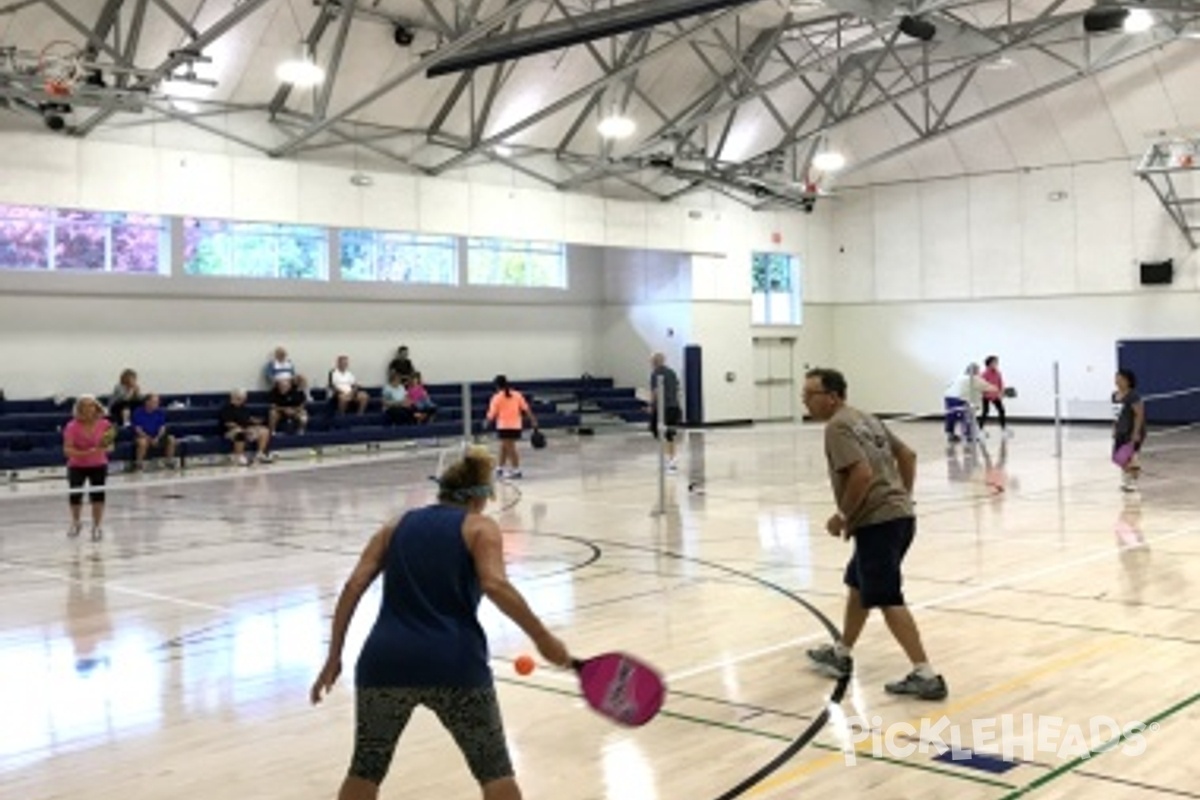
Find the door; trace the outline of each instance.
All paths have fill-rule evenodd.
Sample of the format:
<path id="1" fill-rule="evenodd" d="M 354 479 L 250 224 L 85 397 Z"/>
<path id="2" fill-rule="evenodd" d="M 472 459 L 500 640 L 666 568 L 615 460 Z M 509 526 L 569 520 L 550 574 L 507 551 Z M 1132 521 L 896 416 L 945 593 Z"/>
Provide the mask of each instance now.
<path id="1" fill-rule="evenodd" d="M 794 373 L 794 351 L 795 339 L 788 337 L 771 338 L 765 337 L 755 337 L 754 344 L 756 410 L 755 421 L 790 420 L 795 419 L 796 387 Z"/>

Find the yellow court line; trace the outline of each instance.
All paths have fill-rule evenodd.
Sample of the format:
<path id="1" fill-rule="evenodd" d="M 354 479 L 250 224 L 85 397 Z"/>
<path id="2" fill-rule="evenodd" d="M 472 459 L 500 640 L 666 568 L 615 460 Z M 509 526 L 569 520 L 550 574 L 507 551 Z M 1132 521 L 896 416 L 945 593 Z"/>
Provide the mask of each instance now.
<path id="1" fill-rule="evenodd" d="M 1081 662 L 1101 652 L 1109 652 L 1129 646 L 1133 641 L 1127 637 L 1119 639 L 1115 638 L 1083 649 L 1071 655 L 1060 658 L 1020 674 L 982 691 L 969 695 L 955 703 L 935 708 L 939 716 L 947 716 L 978 704 L 1049 674 L 1054 673 Z M 759 796 L 779 788 L 800 778 L 817 772 L 845 761 L 846 751 L 838 751 L 772 776 L 760 783 L 747 793 L 747 797 Z M 855 746 L 855 754 L 867 753 L 872 745 L 867 739 Z M 908 721 L 909 725 L 919 730 L 921 721 L 929 717 L 929 714 Z"/>

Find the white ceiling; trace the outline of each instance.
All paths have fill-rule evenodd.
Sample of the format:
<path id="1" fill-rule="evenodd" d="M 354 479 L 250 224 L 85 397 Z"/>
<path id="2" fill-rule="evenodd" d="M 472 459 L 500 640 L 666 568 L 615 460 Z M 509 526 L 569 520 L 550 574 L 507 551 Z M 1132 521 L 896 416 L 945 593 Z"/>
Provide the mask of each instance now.
<path id="1" fill-rule="evenodd" d="M 844 63 L 869 65 L 882 51 L 875 34 L 890 35 L 900 12 L 871 26 L 858 19 L 843 22 L 840 43 L 813 27 L 807 37 L 786 35 L 755 80 L 772 87 L 759 99 L 744 100 L 752 87 L 735 85 L 742 76 L 721 40 L 743 53 L 763 31 L 837 13 L 815 1 L 762 0 L 741 9 L 688 44 L 666 47 L 677 26 L 662 25 L 649 35 L 644 52 L 663 54 L 639 67 L 626 111 L 638 124 L 638 135 L 607 150 L 593 123 L 626 94 L 624 81 L 613 85 L 557 158 L 553 156 L 592 94 L 580 91 L 604 74 L 590 50 L 581 45 L 500 65 L 503 81 L 480 132 L 485 144 L 499 135 L 517 148 L 517 165 L 556 185 L 590 167 L 596 180 L 563 187 L 617 194 L 673 193 L 688 184 L 659 170 L 641 168 L 627 156 L 669 151 L 678 139 L 643 140 L 663 122 L 690 107 L 729 74 L 733 94 L 743 97 L 719 155 L 715 149 L 730 116 L 724 112 L 697 126 L 690 144 L 708 158 L 698 169 L 733 171 L 784 143 L 784 174 L 802 166 L 814 142 L 785 143 L 786 130 L 814 99 L 809 87 L 790 74 L 782 53 L 793 61 L 812 57 L 815 44 L 826 60 L 802 74 L 817 89 Z M 1159 44 L 1158 48 L 1082 79 L 1062 58 L 1081 63 L 1085 45 L 1077 19 L 1040 39 L 1041 49 L 1014 49 L 1007 70 L 980 69 L 954 102 L 950 131 L 922 135 L 870 85 L 863 97 L 880 106 L 831 127 L 827 136 L 851 161 L 842 185 L 917 179 L 1139 156 L 1159 131 L 1200 128 L 1200 39 L 1173 37 L 1161 27 L 1140 37 L 1102 37 L 1088 42 L 1092 58 L 1107 48 Z M 318 90 L 292 90 L 286 105 L 289 114 L 272 119 L 265 108 L 279 89 L 274 67 L 296 53 L 321 11 L 315 0 L 269 0 L 202 51 L 213 63 L 196 65 L 198 76 L 216 81 L 216 87 L 169 83 L 154 86 L 155 102 L 169 110 L 165 97 L 191 98 L 213 114 L 116 113 L 85 135 L 183 144 L 210 133 L 198 131 L 199 124 L 244 146 L 271 152 L 309 124 Z M 460 76 L 426 79 L 422 73 L 320 134 L 287 155 L 338 163 L 385 160 L 396 168 L 434 169 L 474 143 L 472 135 L 496 68 L 484 67 L 448 114 L 439 132 L 456 138 L 447 146 L 430 141 L 430 127 Z M 469 0 L 358 0 L 362 12 L 353 19 L 327 108 L 332 116 L 403 72 L 447 41 L 429 7 L 452 22 Z M 1000 2 L 915 0 L 906 7 L 929 10 L 940 31 L 928 50 L 932 69 L 950 68 L 996 45 L 988 39 L 1053 7 L 1054 15 L 1077 13 L 1090 6 L 1089 0 Z M 138 3 L 147 4 L 134 64 L 141 69 L 155 70 L 190 39 L 162 8 L 168 5 L 202 32 L 235 10 L 235 0 L 123 0 L 116 39 L 124 47 Z M 42 0 L 11 11 L 14 0 L 0 0 L 0 45 L 36 52 L 57 39 L 82 44 L 85 36 Z M 911 68 L 907 78 L 893 60 L 875 76 L 882 85 L 904 88 L 920 75 L 921 46 L 901 36 L 895 44 Z M 57 0 L 57 5 L 91 28 L 108 0 Z M 523 29 L 561 16 L 553 0 L 535 0 L 519 18 Z M 928 86 L 933 119 L 956 93 L 957 82 L 947 80 Z M 922 92 L 915 89 L 895 104 L 920 126 L 927 117 Z M 394 44 L 390 19 L 402 19 L 414 25 L 417 40 L 407 49 Z M 334 18 L 317 47 L 318 61 L 328 64 L 341 22 Z M 596 54 L 610 63 L 630 39 L 595 41 Z M 0 112 L 0 125 L 41 127 L 36 115 Z M 1005 103 L 1061 80 L 1064 87 L 1000 110 Z M 563 2 L 572 14 L 610 7 L 583 0 Z M 464 168 L 496 157 L 486 147 L 453 167 Z M 506 0 L 484 0 L 478 19 L 501 11 Z M 76 106 L 70 122 L 83 126 L 96 109 Z M 838 100 L 844 104 L 862 77 L 844 84 Z M 555 102 L 564 105 L 559 114 L 530 119 Z M 1200 1 L 1172 0 L 1189 12 L 1200 13 Z M 805 130 L 820 122 L 826 110 L 818 107 Z M 945 11 L 972 27 L 958 30 Z M 702 21 L 692 17 L 677 23 L 684 28 Z"/>

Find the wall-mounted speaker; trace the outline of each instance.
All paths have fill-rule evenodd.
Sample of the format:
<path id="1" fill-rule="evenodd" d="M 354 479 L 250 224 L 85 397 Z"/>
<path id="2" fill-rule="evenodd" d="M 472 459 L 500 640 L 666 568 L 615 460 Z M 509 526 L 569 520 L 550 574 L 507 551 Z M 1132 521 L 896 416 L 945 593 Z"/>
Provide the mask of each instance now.
<path id="1" fill-rule="evenodd" d="M 1142 285 L 1168 285 L 1172 283 L 1174 271 L 1173 259 L 1159 262 L 1141 262 L 1140 267 L 1140 280 Z"/>

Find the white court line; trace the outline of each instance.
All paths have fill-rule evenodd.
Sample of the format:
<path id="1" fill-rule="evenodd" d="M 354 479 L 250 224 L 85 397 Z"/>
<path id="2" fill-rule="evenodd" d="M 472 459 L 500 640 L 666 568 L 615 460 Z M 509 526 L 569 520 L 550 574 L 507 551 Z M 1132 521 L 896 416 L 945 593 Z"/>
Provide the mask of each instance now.
<path id="1" fill-rule="evenodd" d="M 910 609 L 917 610 L 937 606 L 1028 581 L 1036 578 L 1074 568 L 1091 562 L 1113 557 L 1114 551 L 1110 548 L 1090 555 L 1037 570 L 952 593 L 911 606 Z M 828 632 L 822 631 L 718 661 L 672 673 L 667 676 L 668 685 L 673 682 L 788 649 L 804 643 L 828 637 Z M 1200 529 L 1193 527 L 1179 530 L 1138 544 L 1136 548 L 1117 548 L 1122 549 L 1137 549 L 1195 533 Z"/>
<path id="2" fill-rule="evenodd" d="M 103 588 L 122 594 L 184 606 L 227 614 L 232 614 L 233 610 L 227 607 L 200 602 L 158 593 L 135 589 L 108 582 L 102 581 Z M 81 585 L 88 582 L 81 579 L 28 567 L 21 564 L 5 561 L 0 561 L 0 567 L 16 570 L 40 577 Z"/>

